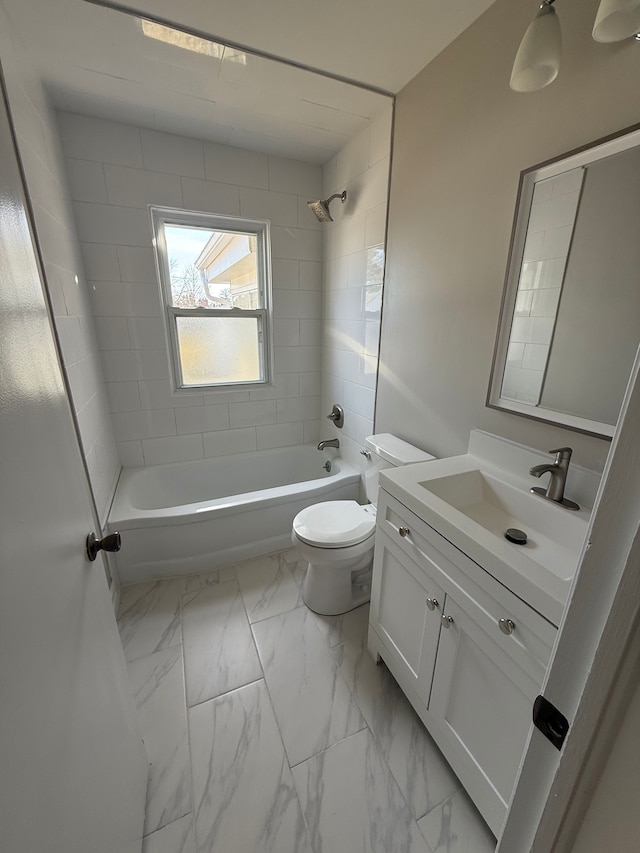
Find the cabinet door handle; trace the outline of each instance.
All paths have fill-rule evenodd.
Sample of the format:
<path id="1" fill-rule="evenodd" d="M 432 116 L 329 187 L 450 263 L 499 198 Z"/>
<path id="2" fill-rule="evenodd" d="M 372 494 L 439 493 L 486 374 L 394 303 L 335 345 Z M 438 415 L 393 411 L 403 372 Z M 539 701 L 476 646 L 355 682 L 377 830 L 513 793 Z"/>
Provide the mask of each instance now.
<path id="1" fill-rule="evenodd" d="M 443 614 L 441 617 L 441 622 L 443 627 L 448 629 L 454 622 L 454 620 L 452 616 Z"/>
<path id="2" fill-rule="evenodd" d="M 498 625 L 501 631 L 506 635 L 512 634 L 516 627 L 514 622 L 508 618 L 500 618 L 498 621 Z"/>
<path id="3" fill-rule="evenodd" d="M 426 602 L 428 609 L 432 611 L 438 608 L 439 607 L 439 603 L 437 599 L 433 598 L 428 598 L 427 597 Z"/>
<path id="4" fill-rule="evenodd" d="M 408 527 L 402 526 L 398 528 L 399 535 L 404 538 L 410 535 L 410 530 Z"/>

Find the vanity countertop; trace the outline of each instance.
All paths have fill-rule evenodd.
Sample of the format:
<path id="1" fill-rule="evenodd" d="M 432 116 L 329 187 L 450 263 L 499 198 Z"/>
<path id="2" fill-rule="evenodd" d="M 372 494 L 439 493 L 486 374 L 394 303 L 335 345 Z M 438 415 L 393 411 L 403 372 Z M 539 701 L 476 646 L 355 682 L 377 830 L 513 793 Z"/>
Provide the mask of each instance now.
<path id="1" fill-rule="evenodd" d="M 534 478 L 516 475 L 468 452 L 462 455 L 380 471 L 380 485 L 500 582 L 556 626 L 560 620 L 579 561 L 587 534 L 590 509 L 573 511 L 530 493 Z M 504 538 L 506 528 L 518 528 L 527 534 L 527 544 L 517 545 Z"/>

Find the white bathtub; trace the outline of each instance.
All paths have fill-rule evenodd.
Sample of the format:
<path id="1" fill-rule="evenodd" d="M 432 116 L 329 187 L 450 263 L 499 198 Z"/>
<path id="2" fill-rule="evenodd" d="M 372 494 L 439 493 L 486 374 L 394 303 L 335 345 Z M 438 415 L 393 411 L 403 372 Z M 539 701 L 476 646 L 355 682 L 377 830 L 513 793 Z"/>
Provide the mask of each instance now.
<path id="1" fill-rule="evenodd" d="M 304 507 L 323 500 L 359 499 L 360 473 L 339 459 L 333 461 L 330 475 L 321 468 L 328 457 L 313 446 L 295 446 L 226 457 L 123 470 L 108 521 L 109 531 L 119 530 L 122 537 L 122 549 L 115 558 L 122 583 L 209 570 L 225 564 L 289 547 L 293 517 Z"/>

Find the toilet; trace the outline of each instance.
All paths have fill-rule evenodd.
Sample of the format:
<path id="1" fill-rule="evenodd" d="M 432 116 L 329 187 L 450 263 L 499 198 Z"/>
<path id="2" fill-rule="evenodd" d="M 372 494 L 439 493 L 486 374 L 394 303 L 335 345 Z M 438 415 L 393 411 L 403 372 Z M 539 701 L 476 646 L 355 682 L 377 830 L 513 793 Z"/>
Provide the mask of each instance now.
<path id="1" fill-rule="evenodd" d="M 365 438 L 366 453 L 370 454 L 370 463 L 364 475 L 366 497 L 372 502 L 363 506 L 352 500 L 331 501 L 315 504 L 300 511 L 293 520 L 292 542 L 308 564 L 302 591 L 304 603 L 314 612 L 324 615 L 335 615 L 347 612 L 367 602 L 370 598 L 375 529 L 378 474 L 380 470 L 435 459 L 431 455 L 388 433 L 381 433 Z"/>

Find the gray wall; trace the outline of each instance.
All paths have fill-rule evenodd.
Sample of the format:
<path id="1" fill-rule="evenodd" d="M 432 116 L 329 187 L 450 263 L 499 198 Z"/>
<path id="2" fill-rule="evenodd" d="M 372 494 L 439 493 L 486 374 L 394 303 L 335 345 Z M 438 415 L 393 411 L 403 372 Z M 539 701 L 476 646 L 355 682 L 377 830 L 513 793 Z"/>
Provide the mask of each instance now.
<path id="1" fill-rule="evenodd" d="M 594 789 L 572 848 L 572 853 L 600 853 L 604 850 L 617 851 L 631 851 L 637 849 L 640 835 L 640 815 L 638 809 L 638 791 L 640 787 L 640 738 L 637 733 L 640 723 L 640 686 L 637 686 L 631 699 L 606 763 Z"/>
<path id="2" fill-rule="evenodd" d="M 640 56 L 637 44 L 599 45 L 590 36 L 599 0 L 565 2 L 558 11 L 563 31 L 562 67 L 558 79 L 548 88 L 528 96 L 511 92 L 508 84 L 512 62 L 520 40 L 536 9 L 524 0 L 500 0 L 401 91 L 397 101 L 376 423 L 376 431 L 391 431 L 440 456 L 465 453 L 470 429 L 477 427 L 544 450 L 570 443 L 580 464 L 601 469 L 610 443 L 484 407 L 519 176 L 521 170 L 639 121 Z"/>
<path id="3" fill-rule="evenodd" d="M 640 259 L 640 150 L 634 149 L 591 165 L 587 169 L 562 291 L 557 319 L 541 401 L 543 407 L 572 413 L 607 423 L 615 423 L 640 338 L 640 291 L 638 274 Z"/>

